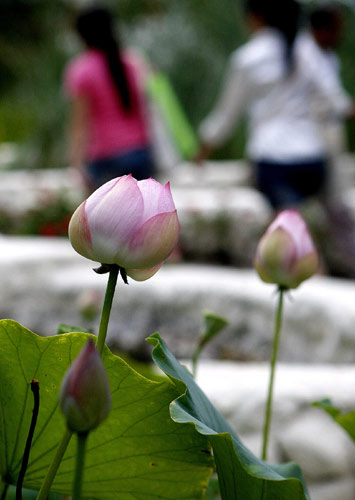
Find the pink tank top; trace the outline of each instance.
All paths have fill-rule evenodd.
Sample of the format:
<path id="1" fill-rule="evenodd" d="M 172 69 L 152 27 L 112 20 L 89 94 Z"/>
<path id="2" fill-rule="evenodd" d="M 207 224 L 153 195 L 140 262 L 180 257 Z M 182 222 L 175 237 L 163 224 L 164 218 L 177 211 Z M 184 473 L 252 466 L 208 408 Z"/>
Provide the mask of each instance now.
<path id="1" fill-rule="evenodd" d="M 127 113 L 121 105 L 104 55 L 99 50 L 89 49 L 68 64 L 64 78 L 64 88 L 70 98 L 85 97 L 89 103 L 89 117 L 88 121 L 89 137 L 86 154 L 89 161 L 97 160 L 124 153 L 149 145 L 149 136 L 147 126 L 147 109 L 144 96 L 143 83 L 146 70 L 144 63 L 134 52 L 128 51 L 123 52 L 121 56 L 125 68 L 133 103 L 133 112 Z"/>

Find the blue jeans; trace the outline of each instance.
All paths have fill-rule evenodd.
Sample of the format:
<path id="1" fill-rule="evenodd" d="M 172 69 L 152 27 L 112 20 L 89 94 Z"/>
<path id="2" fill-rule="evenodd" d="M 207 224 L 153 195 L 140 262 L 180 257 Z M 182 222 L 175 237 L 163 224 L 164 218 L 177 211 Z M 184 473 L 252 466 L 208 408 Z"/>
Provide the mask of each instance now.
<path id="1" fill-rule="evenodd" d="M 123 154 L 121 154 L 108 158 L 104 158 L 90 163 L 86 166 L 88 176 L 93 189 L 96 189 L 105 183 L 114 178 L 124 175 L 132 174 L 135 179 L 140 180 L 148 178 L 154 175 L 154 168 L 151 149 L 149 147 L 137 149 Z"/>
<path id="2" fill-rule="evenodd" d="M 259 161 L 255 163 L 257 188 L 267 197 L 273 207 L 277 209 L 282 208 L 300 203 L 309 197 L 320 194 L 325 185 L 327 174 L 327 163 L 325 159 L 321 158 L 298 163 L 277 163 L 266 160 Z"/>

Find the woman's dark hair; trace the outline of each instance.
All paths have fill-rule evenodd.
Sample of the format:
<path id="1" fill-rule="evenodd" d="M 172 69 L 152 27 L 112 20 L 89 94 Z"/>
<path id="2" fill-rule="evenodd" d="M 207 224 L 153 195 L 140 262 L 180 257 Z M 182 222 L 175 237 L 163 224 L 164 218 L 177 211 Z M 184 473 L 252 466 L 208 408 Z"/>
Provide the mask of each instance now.
<path id="1" fill-rule="evenodd" d="M 286 45 L 285 59 L 288 67 L 292 65 L 293 48 L 295 39 L 299 28 L 301 11 L 300 6 L 296 0 L 246 0 L 246 11 L 259 16 L 264 20 L 267 25 L 274 28 L 280 32 L 285 41 Z"/>
<path id="2" fill-rule="evenodd" d="M 91 47 L 101 50 L 106 57 L 109 69 L 117 91 L 121 103 L 124 109 L 128 112 L 132 110 L 133 106 L 133 100 L 130 91 L 124 66 L 120 57 L 120 48 L 119 39 L 115 37 L 112 22 L 112 18 L 110 12 L 106 9 L 102 7 L 90 7 L 77 16 L 76 25 L 77 31 L 86 44 Z"/>

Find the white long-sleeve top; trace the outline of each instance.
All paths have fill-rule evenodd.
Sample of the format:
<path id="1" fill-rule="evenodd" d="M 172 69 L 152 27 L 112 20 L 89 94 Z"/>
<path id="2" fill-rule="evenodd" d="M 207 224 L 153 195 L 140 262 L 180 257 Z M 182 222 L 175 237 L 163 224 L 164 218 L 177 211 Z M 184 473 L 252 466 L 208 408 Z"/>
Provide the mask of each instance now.
<path id="1" fill-rule="evenodd" d="M 275 30 L 268 28 L 262 28 L 247 43 L 232 53 L 221 94 L 215 107 L 199 127 L 199 134 L 202 142 L 215 146 L 222 144 L 233 131 L 237 121 L 245 111 L 248 116 L 249 131 L 247 145 L 247 156 L 254 161 L 264 159 L 280 162 L 296 162 L 324 156 L 326 151 L 323 135 L 312 104 L 315 96 L 320 96 L 328 102 L 330 111 L 342 117 L 351 111 L 352 101 L 344 90 L 335 74 L 324 61 L 316 46 L 309 48 L 309 39 L 306 44 L 301 36 L 296 40 L 294 50 L 294 65 L 292 71 L 286 74 L 284 53 L 285 46 L 280 34 Z"/>

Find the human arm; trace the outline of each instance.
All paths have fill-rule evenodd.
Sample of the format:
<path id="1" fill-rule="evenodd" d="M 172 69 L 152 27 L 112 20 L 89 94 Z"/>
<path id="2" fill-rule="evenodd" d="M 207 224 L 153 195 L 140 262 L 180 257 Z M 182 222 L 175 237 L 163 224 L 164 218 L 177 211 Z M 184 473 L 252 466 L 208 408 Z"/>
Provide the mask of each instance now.
<path id="1" fill-rule="evenodd" d="M 343 119 L 355 117 L 355 101 L 345 90 L 340 79 L 339 62 L 335 53 L 323 50 L 314 42 L 313 38 L 303 38 L 300 45 L 299 44 L 301 61 L 307 74 L 311 76 L 315 92 L 320 96 L 327 105 L 327 109 L 330 114 Z"/>
<path id="2" fill-rule="evenodd" d="M 248 84 L 247 72 L 241 63 L 238 54 L 234 53 L 230 59 L 229 63 L 220 94 L 213 109 L 200 125 L 198 132 L 200 140 L 200 149 L 195 161 L 202 161 L 208 157 L 212 152 L 216 148 L 223 144 L 230 136 L 249 102 L 250 88 Z"/>
<path id="3" fill-rule="evenodd" d="M 353 100 L 347 116 L 345 117 L 353 120 L 355 119 L 355 100 Z"/>
<path id="4" fill-rule="evenodd" d="M 86 98 L 81 96 L 71 99 L 69 122 L 69 128 L 68 132 L 69 136 L 68 140 L 69 142 L 69 165 L 80 169 L 83 165 L 85 157 L 85 152 L 87 141 L 88 132 L 87 128 L 88 110 L 88 103 Z"/>
<path id="5" fill-rule="evenodd" d="M 204 161 L 208 159 L 213 151 L 213 147 L 210 145 L 206 143 L 200 142 L 198 151 L 193 160 L 193 161 L 199 165 L 203 165 Z"/>
<path id="6" fill-rule="evenodd" d="M 91 120 L 90 111 L 92 99 L 92 77 L 94 69 L 91 60 L 85 53 L 70 61 L 66 67 L 63 76 L 63 90 L 68 102 L 67 145 L 67 151 L 68 163 L 72 167 L 80 174 L 81 180 L 88 184 L 87 174 L 84 165 L 89 144 L 89 128 Z"/>

